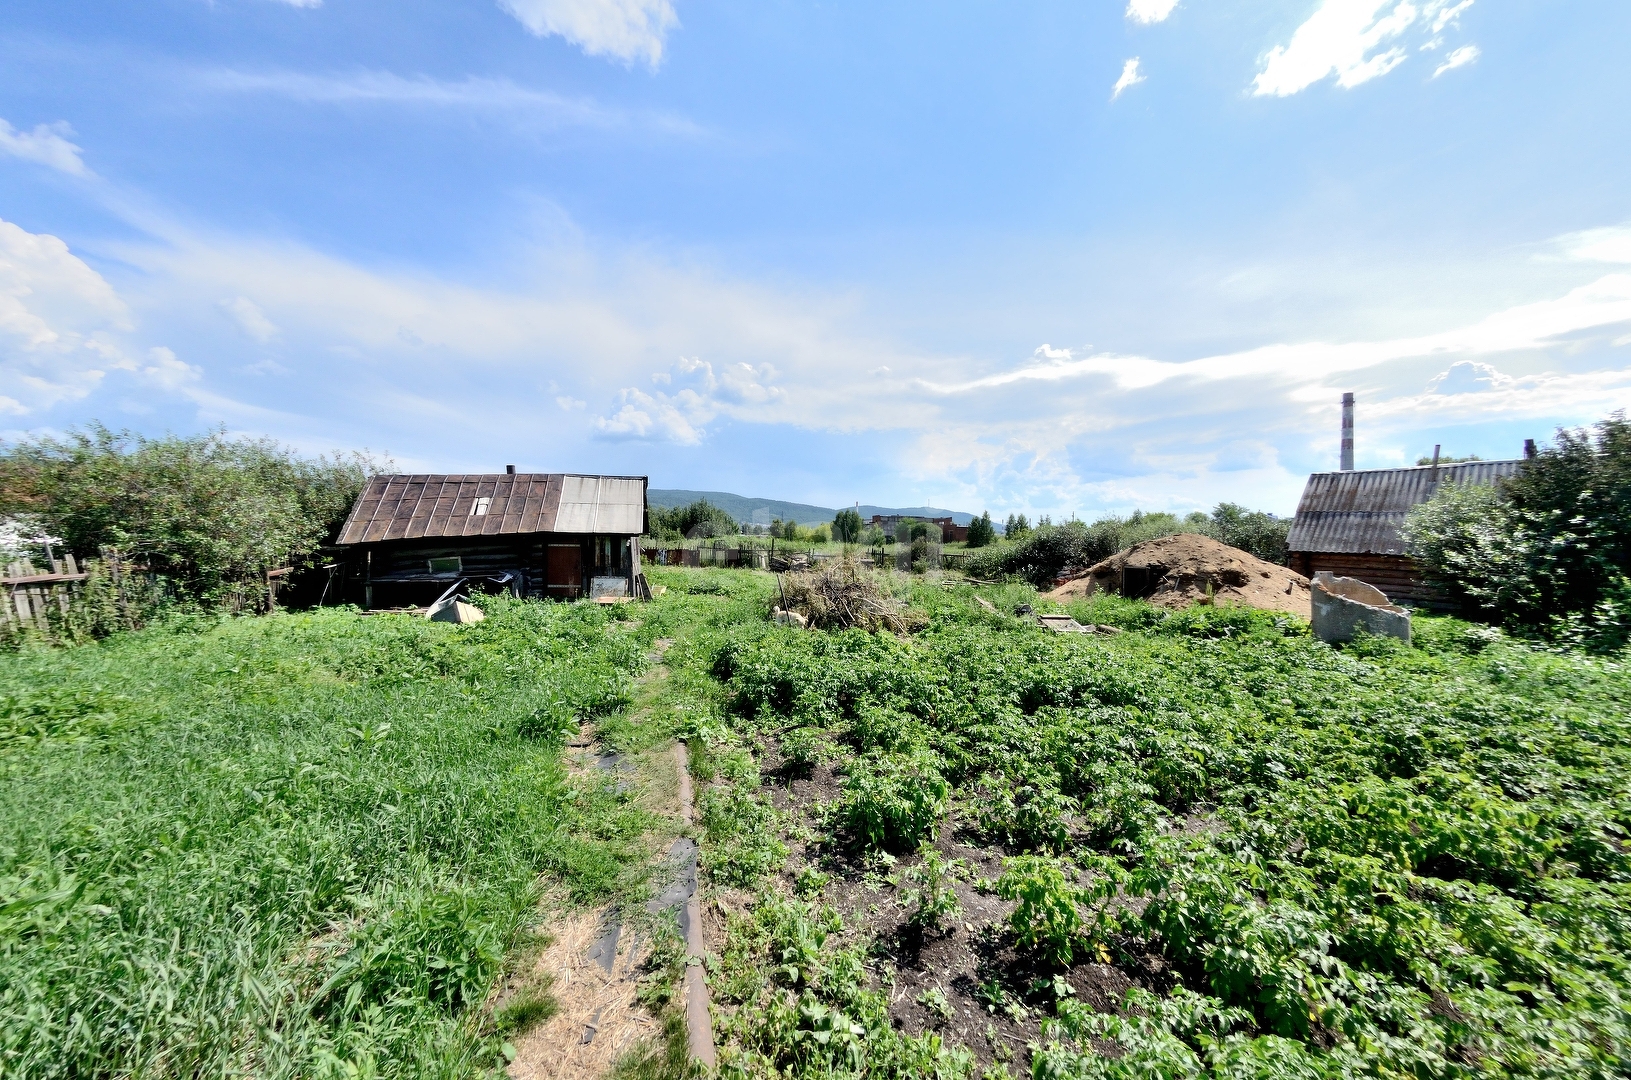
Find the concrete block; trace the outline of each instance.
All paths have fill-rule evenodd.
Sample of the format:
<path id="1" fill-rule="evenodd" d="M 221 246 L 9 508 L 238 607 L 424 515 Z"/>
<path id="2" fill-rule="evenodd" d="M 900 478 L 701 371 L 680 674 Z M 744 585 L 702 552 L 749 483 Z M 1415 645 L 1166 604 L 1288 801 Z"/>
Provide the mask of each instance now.
<path id="1" fill-rule="evenodd" d="M 1310 583 L 1312 630 L 1315 637 L 1329 644 L 1351 641 L 1361 627 L 1371 635 L 1393 637 L 1408 643 L 1411 639 L 1410 611 L 1391 603 L 1382 591 L 1358 579 L 1335 576 L 1326 570 L 1316 574 Z"/>

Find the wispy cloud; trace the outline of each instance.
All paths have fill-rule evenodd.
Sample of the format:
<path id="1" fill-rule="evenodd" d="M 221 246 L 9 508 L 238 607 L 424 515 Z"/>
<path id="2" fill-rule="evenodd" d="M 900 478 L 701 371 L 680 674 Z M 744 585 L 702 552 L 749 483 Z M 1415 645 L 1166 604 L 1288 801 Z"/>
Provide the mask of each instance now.
<path id="1" fill-rule="evenodd" d="M 1141 389 L 1181 378 L 1211 381 L 1258 376 L 1275 376 L 1298 381 L 1312 381 L 1330 374 L 1355 371 L 1413 357 L 1496 354 L 1543 347 L 1577 333 L 1631 322 L 1631 274 L 1610 274 L 1557 298 L 1505 309 L 1469 326 L 1432 335 L 1370 342 L 1281 344 L 1180 362 L 1104 353 L 1078 358 L 1065 351 L 1064 357 L 1038 349 L 1039 363 L 957 384 L 921 383 L 925 388 L 941 394 L 956 394 L 1026 382 L 1057 382 L 1093 377 L 1106 378 L 1121 389 Z"/>
<path id="2" fill-rule="evenodd" d="M 247 297 L 239 296 L 220 301 L 219 306 L 250 338 L 262 343 L 269 342 L 277 333 L 277 328 L 266 316 L 259 306 Z"/>
<path id="3" fill-rule="evenodd" d="M 1125 15 L 1128 19 L 1134 22 L 1147 25 L 1161 22 L 1168 18 L 1177 5 L 1178 0 L 1129 0 Z"/>
<path id="4" fill-rule="evenodd" d="M 0 151 L 22 159 L 46 165 L 68 174 L 81 177 L 91 175 L 81 157 L 82 149 L 68 139 L 74 131 L 66 122 L 37 125 L 31 132 L 17 130 L 7 121 L 0 119 Z"/>
<path id="5" fill-rule="evenodd" d="M 1125 61 L 1123 69 L 1113 88 L 1111 97 L 1112 101 L 1119 97 L 1123 91 L 1134 85 L 1145 81 L 1146 77 L 1140 73 L 1140 58 L 1134 57 Z"/>
<path id="6" fill-rule="evenodd" d="M 1557 239 L 1556 243 L 1563 251 L 1566 257 L 1577 260 L 1616 263 L 1631 263 L 1631 224 L 1592 229 L 1568 234 Z"/>
<path id="7" fill-rule="evenodd" d="M 1290 42 L 1270 49 L 1252 86 L 1256 96 L 1290 96 L 1334 74 L 1338 85 L 1349 89 L 1386 74 L 1408 59 L 1403 38 L 1413 28 L 1438 34 L 1468 7 L 1472 0 L 1427 0 L 1419 6 L 1409 0 L 1323 0 L 1320 6 L 1293 34 Z"/>
<path id="8" fill-rule="evenodd" d="M 460 80 L 442 80 L 424 76 L 406 77 L 389 72 L 362 71 L 346 75 L 327 75 L 285 70 L 247 71 L 235 69 L 215 69 L 199 73 L 198 79 L 210 89 L 227 92 L 268 94 L 313 103 L 375 103 L 514 112 L 540 119 L 556 127 L 645 127 L 679 135 L 700 135 L 703 129 L 691 121 L 667 113 L 637 112 L 606 107 L 588 98 L 567 96 L 522 86 L 507 79 L 470 77 Z"/>
<path id="9" fill-rule="evenodd" d="M 1477 60 L 1481 53 L 1477 45 L 1469 45 L 1454 49 L 1434 71 L 1432 77 L 1436 78 L 1448 71 L 1467 65 Z"/>
<path id="10" fill-rule="evenodd" d="M 628 63 L 643 61 L 654 69 L 660 64 L 668 33 L 678 25 L 678 19 L 670 0 L 499 0 L 500 6 L 511 13 L 532 33 L 538 36 L 559 36 L 580 47 L 588 55 L 613 57 Z"/>
<path id="11" fill-rule="evenodd" d="M 310 9 L 314 9 L 322 6 L 323 0 L 279 0 L 279 1 L 295 8 Z"/>

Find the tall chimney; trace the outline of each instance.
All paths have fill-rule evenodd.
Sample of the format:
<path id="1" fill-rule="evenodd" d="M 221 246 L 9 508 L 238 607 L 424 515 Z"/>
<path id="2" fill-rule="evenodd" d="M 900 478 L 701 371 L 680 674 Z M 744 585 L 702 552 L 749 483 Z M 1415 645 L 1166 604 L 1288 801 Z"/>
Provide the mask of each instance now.
<path id="1" fill-rule="evenodd" d="M 508 464 L 506 467 L 506 475 L 516 475 L 516 466 L 512 464 Z"/>
<path id="2" fill-rule="evenodd" d="M 1354 467 L 1354 394 L 1350 392 L 1342 396 L 1342 419 L 1340 453 L 1340 471 L 1352 471 Z"/>
<path id="3" fill-rule="evenodd" d="M 1537 457 L 1537 450 L 1535 440 L 1531 438 L 1524 441 L 1524 459 L 1533 459 Z"/>

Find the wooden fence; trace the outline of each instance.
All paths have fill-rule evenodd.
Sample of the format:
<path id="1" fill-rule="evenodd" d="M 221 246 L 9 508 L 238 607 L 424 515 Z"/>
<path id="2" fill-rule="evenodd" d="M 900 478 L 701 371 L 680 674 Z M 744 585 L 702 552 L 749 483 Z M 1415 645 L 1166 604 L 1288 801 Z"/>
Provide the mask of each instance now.
<path id="1" fill-rule="evenodd" d="M 47 634 L 51 632 L 52 608 L 64 619 L 68 616 L 75 589 L 89 577 L 88 572 L 82 572 L 70 553 L 60 560 L 52 560 L 50 569 L 41 569 L 28 560 L 18 560 L 6 565 L 0 583 L 4 590 L 4 604 L 0 608 L 0 632 L 31 628 Z"/>
<path id="2" fill-rule="evenodd" d="M 0 639 L 33 632 L 52 640 L 71 640 L 89 633 L 93 636 L 138 627 L 161 583 L 142 566 L 132 566 L 117 550 L 105 549 L 100 560 L 77 560 L 72 554 L 50 559 L 48 567 L 39 567 L 30 559 L 17 560 L 0 567 Z"/>

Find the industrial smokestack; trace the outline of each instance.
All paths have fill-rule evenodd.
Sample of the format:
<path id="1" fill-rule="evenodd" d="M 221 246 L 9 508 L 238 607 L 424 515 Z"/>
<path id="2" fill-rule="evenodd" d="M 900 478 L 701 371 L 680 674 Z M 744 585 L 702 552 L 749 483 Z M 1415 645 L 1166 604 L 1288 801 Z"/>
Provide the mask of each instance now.
<path id="1" fill-rule="evenodd" d="M 1342 419 L 1340 453 L 1340 470 L 1345 471 L 1352 471 L 1354 467 L 1354 394 L 1350 392 L 1342 396 Z"/>
<path id="2" fill-rule="evenodd" d="M 1523 455 L 1525 459 L 1533 459 L 1537 457 L 1537 450 L 1535 440 L 1531 438 L 1524 441 L 1524 453 Z"/>

